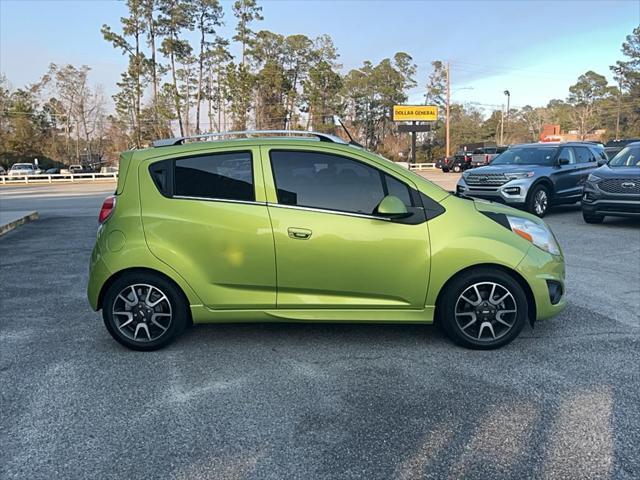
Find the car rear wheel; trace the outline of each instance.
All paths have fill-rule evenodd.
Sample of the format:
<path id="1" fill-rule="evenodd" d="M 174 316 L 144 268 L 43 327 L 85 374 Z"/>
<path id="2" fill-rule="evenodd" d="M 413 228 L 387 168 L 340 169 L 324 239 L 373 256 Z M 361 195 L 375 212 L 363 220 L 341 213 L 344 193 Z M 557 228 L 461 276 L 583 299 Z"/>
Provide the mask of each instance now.
<path id="1" fill-rule="evenodd" d="M 516 280 L 506 273 L 496 269 L 479 269 L 458 277 L 448 284 L 438 308 L 438 321 L 450 339 L 460 345 L 474 349 L 494 349 L 504 346 L 517 337 L 526 322 L 528 314 L 528 301 L 523 289 Z"/>
<path id="2" fill-rule="evenodd" d="M 588 213 L 583 210 L 582 213 L 583 219 L 586 223 L 593 224 L 599 224 L 603 223 L 604 219 L 604 216 L 595 214 Z"/>
<path id="3" fill-rule="evenodd" d="M 527 210 L 535 215 L 539 217 L 544 217 L 549 210 L 551 197 L 549 190 L 545 185 L 539 185 L 535 187 L 530 193 L 527 200 Z"/>
<path id="4" fill-rule="evenodd" d="M 454 165 L 453 170 L 456 173 L 458 173 L 462 171 L 462 169 L 460 165 L 459 164 L 455 164 L 457 165 Z"/>
<path id="5" fill-rule="evenodd" d="M 103 319 L 107 329 L 114 339 L 126 347 L 136 350 L 150 351 L 164 347 L 172 341 L 181 333 L 188 321 L 188 307 L 185 298 L 175 285 L 161 276 L 145 273 L 125 275 L 113 283 L 105 294 L 103 305 Z"/>

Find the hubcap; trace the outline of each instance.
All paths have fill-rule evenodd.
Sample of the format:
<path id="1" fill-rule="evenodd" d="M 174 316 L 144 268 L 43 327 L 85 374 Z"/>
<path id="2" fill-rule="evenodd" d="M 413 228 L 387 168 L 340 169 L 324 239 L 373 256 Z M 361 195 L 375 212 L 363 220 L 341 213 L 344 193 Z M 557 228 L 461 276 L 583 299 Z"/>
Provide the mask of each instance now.
<path id="1" fill-rule="evenodd" d="M 543 190 L 539 190 L 536 194 L 534 198 L 534 207 L 535 211 L 538 215 L 542 214 L 546 211 L 548 204 L 548 198 L 547 193 Z"/>
<path id="2" fill-rule="evenodd" d="M 112 312 L 116 326 L 123 335 L 131 340 L 138 342 L 149 342 L 157 339 L 164 335 L 169 328 L 172 320 L 172 307 L 167 296 L 161 290 L 154 286 L 145 284 L 133 284 L 123 289 L 117 296 L 114 302 Z"/>
<path id="3" fill-rule="evenodd" d="M 493 341 L 502 337 L 510 331 L 516 322 L 517 314 L 517 306 L 514 296 L 507 287 L 494 282 L 481 282 L 470 286 L 459 296 L 455 306 L 455 320 L 462 333 L 466 336 L 476 341 Z"/>

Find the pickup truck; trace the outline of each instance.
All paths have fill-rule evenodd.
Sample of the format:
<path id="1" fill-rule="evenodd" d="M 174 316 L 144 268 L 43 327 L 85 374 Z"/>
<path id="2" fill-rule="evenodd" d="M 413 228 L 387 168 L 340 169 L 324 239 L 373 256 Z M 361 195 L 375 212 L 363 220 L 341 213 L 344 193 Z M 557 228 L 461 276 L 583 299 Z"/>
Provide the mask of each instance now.
<path id="1" fill-rule="evenodd" d="M 473 151 L 471 159 L 471 168 L 487 165 L 499 154 L 505 151 L 508 147 L 485 147 L 483 148 L 478 148 Z"/>

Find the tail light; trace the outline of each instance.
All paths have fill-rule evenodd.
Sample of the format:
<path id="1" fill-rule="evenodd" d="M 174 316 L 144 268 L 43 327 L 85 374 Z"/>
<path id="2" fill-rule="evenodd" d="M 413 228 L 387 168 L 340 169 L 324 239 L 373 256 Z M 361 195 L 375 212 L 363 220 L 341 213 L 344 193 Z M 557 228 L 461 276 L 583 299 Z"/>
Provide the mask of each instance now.
<path id="1" fill-rule="evenodd" d="M 103 203 L 100 211 L 98 220 L 100 224 L 107 220 L 114 210 L 116 203 L 116 196 L 110 196 L 105 199 Z"/>

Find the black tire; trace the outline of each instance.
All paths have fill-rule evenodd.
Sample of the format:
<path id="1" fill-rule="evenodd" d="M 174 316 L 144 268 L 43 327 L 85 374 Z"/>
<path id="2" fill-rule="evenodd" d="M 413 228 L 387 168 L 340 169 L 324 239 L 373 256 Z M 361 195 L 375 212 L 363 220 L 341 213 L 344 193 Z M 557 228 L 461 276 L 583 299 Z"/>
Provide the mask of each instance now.
<path id="1" fill-rule="evenodd" d="M 188 303 L 184 295 L 176 285 L 162 276 L 144 272 L 128 274 L 116 280 L 106 291 L 102 307 L 103 319 L 105 326 L 114 339 L 123 345 L 133 350 L 146 351 L 157 350 L 171 343 L 184 329 L 189 322 L 189 314 Z M 146 305 L 146 301 L 150 298 L 152 304 L 159 298 L 162 293 L 167 300 L 161 300 L 159 304 L 152 308 Z M 130 290 L 132 286 L 136 286 L 137 294 L 127 293 L 120 295 L 125 289 Z M 139 323 L 145 323 L 147 327 L 139 328 Z M 139 330 L 145 333 L 148 339 L 144 339 Z M 115 308 L 124 313 L 114 314 Z M 152 287 L 148 292 L 144 291 L 146 287 Z"/>
<path id="2" fill-rule="evenodd" d="M 448 167 L 442 167 L 443 174 L 444 173 L 448 173 L 450 171 Z"/>
<path id="3" fill-rule="evenodd" d="M 456 173 L 460 173 L 462 170 L 461 166 L 458 164 L 456 164 L 455 166 L 454 164 L 453 171 Z"/>
<path id="4" fill-rule="evenodd" d="M 599 224 L 603 223 L 604 219 L 604 216 L 595 214 L 588 213 L 584 210 L 582 210 L 582 213 L 583 219 L 586 223 L 591 224 Z"/>
<path id="5" fill-rule="evenodd" d="M 526 203 L 526 207 L 527 211 L 541 218 L 547 214 L 551 205 L 551 196 L 549 188 L 544 185 L 540 184 L 536 186 L 529 192 Z M 547 200 L 541 205 L 542 200 L 541 195 Z"/>
<path id="6" fill-rule="evenodd" d="M 450 339 L 457 344 L 471 349 L 486 350 L 499 348 L 513 341 L 521 331 L 528 319 L 528 303 L 527 296 L 518 282 L 510 275 L 498 269 L 484 268 L 479 268 L 459 275 L 447 284 L 438 305 L 438 316 L 437 321 Z M 512 315 L 508 318 L 494 312 L 493 320 L 489 316 L 478 319 L 478 314 L 460 313 L 460 306 L 469 306 L 460 297 L 475 285 L 479 285 L 478 289 L 481 297 L 486 296 L 487 301 L 475 308 L 491 309 L 500 312 L 507 312 L 514 304 L 516 311 L 505 315 Z M 510 294 L 502 303 L 495 305 L 488 301 L 489 294 L 494 293 L 494 300 L 506 291 Z M 508 330 L 496 317 L 510 324 Z M 485 330 L 493 335 L 494 339 L 484 335 Z M 492 290 L 491 284 L 499 285 L 496 289 Z M 476 328 L 479 333 L 480 339 L 476 338 Z M 466 324 L 470 321 L 469 325 L 460 325 L 459 321 Z M 490 328 L 485 325 L 487 322 L 491 324 Z M 489 303 L 488 307 L 482 306 Z"/>

